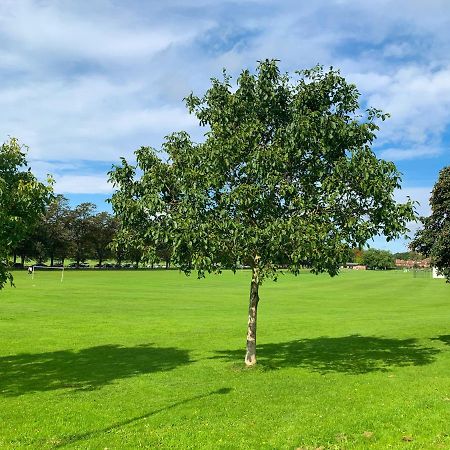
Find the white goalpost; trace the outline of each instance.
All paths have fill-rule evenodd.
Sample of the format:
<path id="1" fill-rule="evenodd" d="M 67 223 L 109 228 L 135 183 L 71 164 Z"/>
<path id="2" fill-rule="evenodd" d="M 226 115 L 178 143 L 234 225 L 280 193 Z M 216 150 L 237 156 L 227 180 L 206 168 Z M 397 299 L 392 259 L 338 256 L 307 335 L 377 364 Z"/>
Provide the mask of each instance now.
<path id="1" fill-rule="evenodd" d="M 34 281 L 35 272 L 38 271 L 61 271 L 61 276 L 60 281 L 63 282 L 64 276 L 64 267 L 44 266 L 34 265 L 32 266 L 31 275 L 31 276 Z"/>

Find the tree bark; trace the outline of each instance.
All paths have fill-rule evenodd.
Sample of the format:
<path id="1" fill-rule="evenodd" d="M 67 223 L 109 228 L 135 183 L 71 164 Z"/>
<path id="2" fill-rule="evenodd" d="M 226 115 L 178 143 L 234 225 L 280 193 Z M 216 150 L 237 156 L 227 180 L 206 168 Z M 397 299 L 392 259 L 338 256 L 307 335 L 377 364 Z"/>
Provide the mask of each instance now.
<path id="1" fill-rule="evenodd" d="M 248 317 L 247 339 L 246 348 L 245 364 L 248 366 L 252 366 L 256 364 L 256 340 L 257 318 L 257 309 L 259 301 L 259 268 L 256 266 L 252 266 L 252 277 L 250 289 L 250 293 Z"/>

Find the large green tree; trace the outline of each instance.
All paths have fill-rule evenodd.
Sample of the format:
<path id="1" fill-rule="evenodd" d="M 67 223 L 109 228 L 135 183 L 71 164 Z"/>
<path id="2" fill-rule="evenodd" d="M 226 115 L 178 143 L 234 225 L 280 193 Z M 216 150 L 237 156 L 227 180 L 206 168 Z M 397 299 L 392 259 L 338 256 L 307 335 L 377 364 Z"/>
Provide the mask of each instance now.
<path id="1" fill-rule="evenodd" d="M 8 270 L 8 258 L 17 244 L 26 237 L 29 232 L 35 225 L 43 213 L 51 195 L 51 184 L 40 183 L 27 167 L 26 154 L 27 148 L 19 143 L 17 139 L 11 138 L 0 146 L 0 289 L 4 287 L 5 283 L 14 281 L 12 275 Z"/>
<path id="2" fill-rule="evenodd" d="M 93 247 L 94 255 L 98 260 L 98 265 L 101 266 L 105 258 L 109 256 L 111 252 L 110 245 L 117 231 L 118 226 L 117 219 L 107 212 L 99 212 L 92 217 L 91 222 L 91 226 L 90 239 Z"/>
<path id="3" fill-rule="evenodd" d="M 59 259 L 63 263 L 70 253 L 73 245 L 72 241 L 73 237 L 71 220 L 72 218 L 72 212 L 70 208 L 68 199 L 61 195 L 57 195 L 47 208 L 41 224 L 41 231 L 43 236 L 45 236 L 45 246 L 46 252 L 50 259 L 50 265 L 53 266 L 55 258 Z"/>
<path id="4" fill-rule="evenodd" d="M 76 262 L 77 266 L 86 259 L 94 254 L 94 250 L 92 238 L 93 228 L 93 219 L 96 209 L 96 205 L 89 202 L 85 202 L 76 206 L 70 213 L 71 237 L 71 245 L 72 253 L 71 255 Z"/>
<path id="5" fill-rule="evenodd" d="M 56 258 L 60 259 L 63 264 L 72 247 L 72 233 L 71 220 L 72 216 L 68 201 L 63 195 L 56 195 L 49 204 L 32 234 L 31 239 L 34 244 L 34 251 L 33 256 L 39 261 L 44 260 L 48 257 L 50 261 L 52 267 Z M 39 249 L 41 254 L 39 256 Z"/>
<path id="6" fill-rule="evenodd" d="M 450 165 L 440 171 L 438 179 L 432 191 L 430 200 L 431 212 L 431 216 L 420 218 L 424 226 L 416 234 L 410 245 L 411 249 L 421 253 L 426 256 L 431 258 L 433 263 L 437 268 L 446 278 L 447 282 L 450 282 Z"/>
<path id="7" fill-rule="evenodd" d="M 362 262 L 370 269 L 389 269 L 394 267 L 394 258 L 391 252 L 386 250 L 370 249 L 364 251 L 362 258 Z"/>
<path id="8" fill-rule="evenodd" d="M 374 235 L 383 234 L 389 239 L 402 235 L 414 214 L 412 203 L 396 204 L 392 194 L 400 185 L 400 176 L 393 163 L 377 159 L 371 148 L 378 127 L 377 122 L 386 118 L 378 109 L 360 112 L 358 90 L 334 70 L 325 71 L 320 67 L 297 72 L 294 78 L 280 72 L 275 60 L 265 60 L 259 64 L 255 74 L 245 69 L 239 76 L 236 87 L 231 86 L 231 78 L 224 72 L 223 80 L 213 79 L 211 88 L 201 98 L 192 94 L 185 100 L 190 112 L 196 115 L 201 126 L 206 127 L 205 142 L 195 144 L 184 131 L 167 136 L 161 153 L 145 146 L 135 152 L 137 165 L 131 165 L 125 159 L 109 173 L 116 190 L 112 197 L 112 205 L 123 226 L 138 234 L 152 248 L 171 243 L 171 260 L 186 273 L 196 269 L 200 278 L 207 272 L 219 272 L 224 268 L 235 270 L 243 264 L 251 267 L 250 295 L 245 363 L 250 366 L 256 363 L 256 331 L 259 288 L 265 278 L 276 279 L 278 271 L 285 266 L 296 275 L 306 262 L 314 273 L 325 272 L 336 275 L 350 248 L 360 247 Z"/>

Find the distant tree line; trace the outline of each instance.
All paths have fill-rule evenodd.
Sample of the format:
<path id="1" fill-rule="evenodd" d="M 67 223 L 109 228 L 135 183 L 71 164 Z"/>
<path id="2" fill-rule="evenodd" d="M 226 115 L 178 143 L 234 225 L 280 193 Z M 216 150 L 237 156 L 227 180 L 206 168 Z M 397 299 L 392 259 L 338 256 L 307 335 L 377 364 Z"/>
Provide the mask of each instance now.
<path id="1" fill-rule="evenodd" d="M 354 249 L 349 252 L 348 262 L 353 263 L 361 264 L 366 266 L 370 269 L 382 269 L 386 270 L 395 268 L 395 259 L 419 261 L 425 257 L 417 252 L 413 251 L 393 253 L 389 251 L 370 248 L 365 250 Z"/>
<path id="2" fill-rule="evenodd" d="M 23 267 L 30 260 L 34 260 L 38 264 L 43 264 L 48 261 L 51 266 L 64 265 L 68 259 L 73 260 L 73 265 L 81 268 L 87 259 L 96 259 L 98 268 L 104 266 L 105 262 L 112 259 L 116 261 L 115 267 L 119 267 L 126 262 L 137 268 L 142 261 L 143 252 L 140 241 L 137 236 L 125 239 L 118 220 L 114 215 L 104 211 L 98 212 L 94 203 L 82 203 L 72 209 L 67 199 L 61 195 L 56 195 L 46 207 L 45 211 L 17 244 L 12 249 L 11 257 L 15 266 Z M 161 249 L 158 253 L 159 260 L 164 260 L 167 268 L 170 264 L 168 254 Z"/>

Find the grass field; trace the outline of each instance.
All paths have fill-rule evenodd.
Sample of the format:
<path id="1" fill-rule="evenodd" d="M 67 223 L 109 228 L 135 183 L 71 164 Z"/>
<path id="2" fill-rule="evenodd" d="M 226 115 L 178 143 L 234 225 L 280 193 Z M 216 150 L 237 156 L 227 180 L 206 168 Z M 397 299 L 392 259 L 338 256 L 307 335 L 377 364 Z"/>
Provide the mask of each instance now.
<path id="1" fill-rule="evenodd" d="M 227 273 L 201 280 L 171 271 L 126 272 L 66 271 L 63 284 L 58 273 L 37 273 L 33 280 L 23 272 L 15 273 L 16 287 L 0 291 L 0 449 L 45 448 L 114 449 L 160 448 L 181 449 L 317 449 L 397 449 L 450 449 L 450 287 L 441 280 L 413 278 L 409 272 L 344 272 L 336 278 L 303 274 L 297 278 L 285 275 L 276 283 L 266 282 L 261 289 L 258 323 L 258 366 L 252 370 L 243 368 L 249 272 Z"/>

